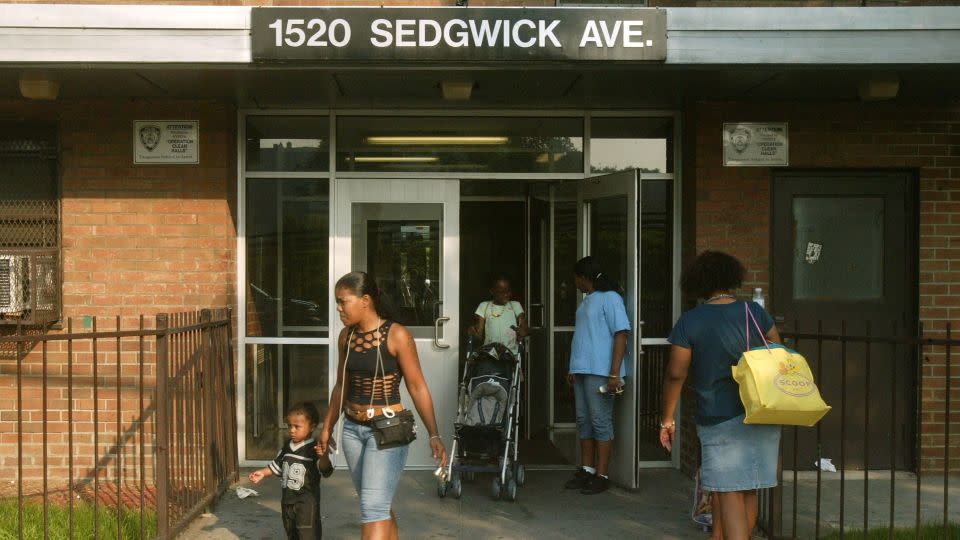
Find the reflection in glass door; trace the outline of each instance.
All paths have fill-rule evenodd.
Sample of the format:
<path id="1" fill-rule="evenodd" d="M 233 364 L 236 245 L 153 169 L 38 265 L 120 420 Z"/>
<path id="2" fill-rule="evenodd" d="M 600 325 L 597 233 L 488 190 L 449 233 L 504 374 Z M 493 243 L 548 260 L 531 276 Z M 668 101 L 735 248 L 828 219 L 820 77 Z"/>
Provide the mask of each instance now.
<path id="1" fill-rule="evenodd" d="M 408 327 L 415 336 L 430 337 L 443 300 L 442 278 L 440 274 L 443 249 L 441 224 L 443 220 L 443 205 L 439 203 L 355 203 L 352 208 L 353 249 L 352 268 L 365 270 L 372 276 L 391 301 L 395 320 Z"/>

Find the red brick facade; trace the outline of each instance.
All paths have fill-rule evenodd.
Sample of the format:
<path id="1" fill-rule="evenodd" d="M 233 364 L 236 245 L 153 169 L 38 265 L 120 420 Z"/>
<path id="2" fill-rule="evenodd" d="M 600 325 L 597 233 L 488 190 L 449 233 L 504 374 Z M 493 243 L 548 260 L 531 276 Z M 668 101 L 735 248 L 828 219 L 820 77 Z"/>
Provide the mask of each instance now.
<path id="1" fill-rule="evenodd" d="M 122 329 L 135 329 L 143 313 L 147 327 L 153 327 L 155 314 L 234 306 L 236 302 L 236 222 L 233 207 L 236 188 L 236 112 L 234 106 L 201 101 L 68 101 L 39 104 L 16 101 L 0 103 L 0 121 L 57 125 L 61 144 L 63 295 L 64 324 L 72 317 L 74 332 L 90 331 L 95 317 L 98 331 L 114 330 L 120 315 Z M 47 387 L 48 473 L 51 478 L 66 478 L 67 453 L 75 454 L 75 477 L 87 476 L 93 463 L 93 424 L 92 346 L 88 340 L 74 345 L 73 449 L 67 449 L 67 344 L 54 341 L 47 350 Z M 199 165 L 162 166 L 133 164 L 133 121 L 137 119 L 186 119 L 199 121 Z M 42 348 L 38 344 L 22 362 L 24 481 L 42 479 Z M 116 421 L 116 341 L 104 339 L 98 343 L 98 425 L 101 475 L 112 477 L 115 465 Z M 123 342 L 120 363 L 121 428 L 124 434 L 125 478 L 131 478 L 137 440 L 139 359 L 136 340 Z M 0 467 L 16 470 L 17 430 L 16 362 L 6 354 L 0 368 L 0 411 Z M 153 339 L 146 339 L 145 383 L 151 387 L 154 374 Z M 143 406 L 150 408 L 153 402 L 148 396 Z"/>

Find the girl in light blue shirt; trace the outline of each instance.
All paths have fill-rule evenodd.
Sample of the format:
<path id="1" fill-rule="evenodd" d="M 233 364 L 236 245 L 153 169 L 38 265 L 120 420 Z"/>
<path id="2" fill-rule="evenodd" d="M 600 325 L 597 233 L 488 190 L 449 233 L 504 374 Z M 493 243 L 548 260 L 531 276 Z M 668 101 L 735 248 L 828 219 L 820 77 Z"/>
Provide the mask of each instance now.
<path id="1" fill-rule="evenodd" d="M 577 261 L 574 270 L 575 283 L 580 292 L 587 294 L 576 311 L 575 331 L 572 344 L 568 380 L 574 390 L 578 435 L 581 451 L 581 466 L 564 486 L 568 489 L 579 489 L 582 494 L 594 494 L 604 492 L 609 486 L 608 468 L 613 441 L 613 419 L 614 397 L 623 384 L 625 366 L 623 362 L 630 325 L 623 299 L 617 291 L 617 284 L 604 273 L 596 259 L 589 256 Z"/>

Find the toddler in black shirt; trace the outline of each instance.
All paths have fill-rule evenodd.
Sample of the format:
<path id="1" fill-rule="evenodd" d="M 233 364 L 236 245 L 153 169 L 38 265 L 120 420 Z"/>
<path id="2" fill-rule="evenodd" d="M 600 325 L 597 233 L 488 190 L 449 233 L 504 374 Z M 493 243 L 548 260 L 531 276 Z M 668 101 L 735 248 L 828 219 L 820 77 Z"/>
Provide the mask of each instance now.
<path id="1" fill-rule="evenodd" d="M 256 485 L 265 477 L 273 475 L 281 477 L 282 495 L 281 503 L 283 524 L 289 540 L 318 540 L 322 538 L 322 525 L 320 515 L 320 476 L 327 477 L 333 473 L 333 467 L 328 455 L 317 455 L 312 434 L 319 422 L 319 412 L 312 403 L 302 402 L 291 407 L 287 412 L 287 420 L 290 437 L 283 446 L 274 460 L 266 467 L 250 473 L 249 478 Z"/>

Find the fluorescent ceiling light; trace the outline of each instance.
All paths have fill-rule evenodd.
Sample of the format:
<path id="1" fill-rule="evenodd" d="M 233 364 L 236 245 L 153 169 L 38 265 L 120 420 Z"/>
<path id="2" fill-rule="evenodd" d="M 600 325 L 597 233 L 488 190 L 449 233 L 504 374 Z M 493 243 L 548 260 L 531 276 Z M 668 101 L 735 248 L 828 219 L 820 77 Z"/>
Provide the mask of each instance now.
<path id="1" fill-rule="evenodd" d="M 439 158 L 435 156 L 360 156 L 352 158 L 353 161 L 359 163 L 431 163 L 439 161 Z"/>
<path id="2" fill-rule="evenodd" d="M 502 145 L 508 143 L 508 137 L 500 136 L 372 136 L 365 139 L 366 143 L 372 145 Z"/>
<path id="3" fill-rule="evenodd" d="M 20 93 L 24 98 L 38 100 L 56 100 L 59 94 L 60 82 L 47 75 L 42 73 L 33 73 L 31 74 L 22 74 L 19 79 L 19 85 Z"/>

